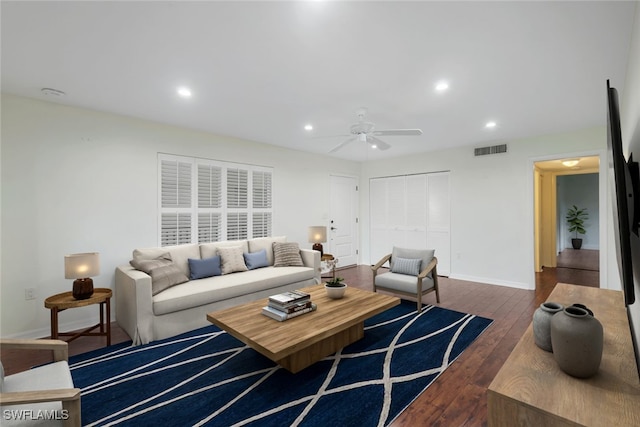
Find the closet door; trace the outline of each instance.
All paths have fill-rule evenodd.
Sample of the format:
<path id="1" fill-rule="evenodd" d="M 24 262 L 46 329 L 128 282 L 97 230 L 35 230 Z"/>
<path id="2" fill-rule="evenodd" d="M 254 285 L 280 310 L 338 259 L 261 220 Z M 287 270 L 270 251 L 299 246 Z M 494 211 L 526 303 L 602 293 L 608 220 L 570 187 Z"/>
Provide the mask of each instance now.
<path id="1" fill-rule="evenodd" d="M 438 259 L 438 265 L 437 269 L 439 275 L 449 276 L 451 260 L 450 253 L 450 217 L 449 184 L 449 172 L 429 174 L 428 178 L 427 201 L 427 230 L 426 235 L 427 247 L 435 249 L 435 255 Z"/>
<path id="2" fill-rule="evenodd" d="M 438 274 L 443 275 L 450 275 L 450 231 L 449 172 L 424 174 L 381 178 L 370 179 L 370 244 L 371 264 L 375 263 L 392 250 L 393 246 L 435 249 L 438 260 Z"/>

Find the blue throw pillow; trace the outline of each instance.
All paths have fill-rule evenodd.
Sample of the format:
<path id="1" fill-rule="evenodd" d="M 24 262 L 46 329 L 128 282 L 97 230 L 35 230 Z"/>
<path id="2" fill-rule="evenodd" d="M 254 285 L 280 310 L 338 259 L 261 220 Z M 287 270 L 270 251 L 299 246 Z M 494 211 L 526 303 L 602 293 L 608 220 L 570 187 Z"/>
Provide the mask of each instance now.
<path id="1" fill-rule="evenodd" d="M 209 277 L 221 275 L 221 261 L 220 256 L 215 256 L 211 258 L 201 259 L 193 259 L 189 258 L 188 260 L 190 272 L 190 280 L 192 280 Z"/>
<path id="2" fill-rule="evenodd" d="M 266 249 L 261 250 L 256 252 L 250 253 L 244 253 L 245 264 L 249 270 L 264 267 L 268 267 L 269 263 L 267 259 Z"/>
<path id="3" fill-rule="evenodd" d="M 399 258 L 395 257 L 392 261 L 391 271 L 394 273 L 410 275 L 414 276 L 418 276 L 420 272 L 421 259 L 413 259 Z"/>

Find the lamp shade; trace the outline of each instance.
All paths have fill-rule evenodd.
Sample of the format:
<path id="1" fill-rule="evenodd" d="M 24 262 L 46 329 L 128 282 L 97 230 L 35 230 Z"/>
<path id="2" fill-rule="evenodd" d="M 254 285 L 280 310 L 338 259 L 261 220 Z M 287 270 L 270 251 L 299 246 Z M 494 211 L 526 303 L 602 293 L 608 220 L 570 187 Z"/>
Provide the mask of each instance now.
<path id="1" fill-rule="evenodd" d="M 308 241 L 311 243 L 322 243 L 327 241 L 326 228 L 325 226 L 309 226 L 309 237 Z"/>
<path id="2" fill-rule="evenodd" d="M 90 253 L 84 253 L 65 255 L 65 279 L 76 279 L 87 278 L 99 275 L 100 271 L 99 253 L 95 252 Z"/>

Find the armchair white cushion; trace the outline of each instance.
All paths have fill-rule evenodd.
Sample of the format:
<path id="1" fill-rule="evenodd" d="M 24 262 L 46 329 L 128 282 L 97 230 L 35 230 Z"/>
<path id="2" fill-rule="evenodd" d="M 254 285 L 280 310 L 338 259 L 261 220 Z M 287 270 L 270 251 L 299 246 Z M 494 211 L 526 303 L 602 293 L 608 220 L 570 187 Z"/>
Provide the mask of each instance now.
<path id="1" fill-rule="evenodd" d="M 375 292 L 379 289 L 417 298 L 417 311 L 420 312 L 422 307 L 422 295 L 432 292 L 436 292 L 436 301 L 440 303 L 437 273 L 437 259 L 434 255 L 436 250 L 430 249 L 414 249 L 394 247 L 391 254 L 387 255 L 372 267 L 373 273 L 373 288 Z M 388 261 L 390 266 L 390 271 L 383 273 L 377 271 Z"/>
<path id="2" fill-rule="evenodd" d="M 4 376 L 0 385 L 0 408 L 3 426 L 25 425 L 32 426 L 52 426 L 56 425 L 69 426 L 81 426 L 80 389 L 74 387 L 67 360 L 68 356 L 67 342 L 56 340 L 2 340 L 0 343 L 2 348 L 54 350 L 54 362 L 21 372 Z"/>

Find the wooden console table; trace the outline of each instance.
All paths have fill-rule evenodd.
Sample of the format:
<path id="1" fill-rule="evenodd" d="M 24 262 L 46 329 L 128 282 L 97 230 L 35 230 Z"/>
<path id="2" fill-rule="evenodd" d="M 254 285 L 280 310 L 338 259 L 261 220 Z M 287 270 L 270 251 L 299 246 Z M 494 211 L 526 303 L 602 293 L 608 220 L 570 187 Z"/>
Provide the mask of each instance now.
<path id="1" fill-rule="evenodd" d="M 487 394 L 488 402 L 488 426 L 495 426 L 640 426 L 640 384 L 622 292 L 558 283 L 548 299 L 566 306 L 575 303 L 582 303 L 591 309 L 598 320 L 602 323 L 604 331 L 604 350 L 599 372 L 589 379 L 577 379 L 566 374 L 560 370 L 551 353 L 543 351 L 535 345 L 531 324 L 489 387 Z"/>

